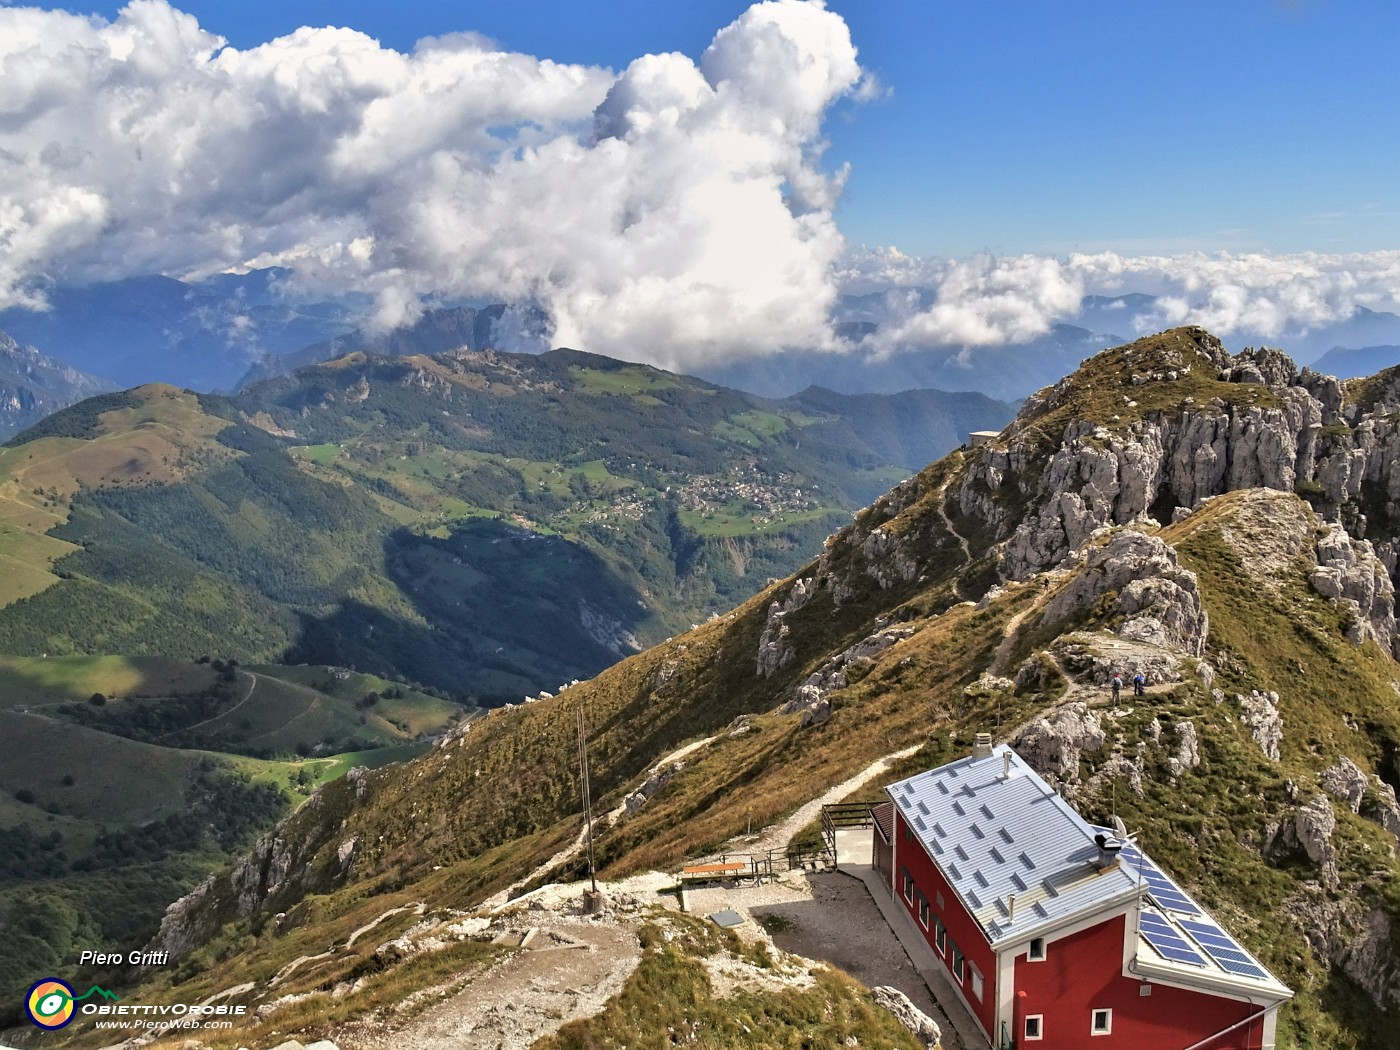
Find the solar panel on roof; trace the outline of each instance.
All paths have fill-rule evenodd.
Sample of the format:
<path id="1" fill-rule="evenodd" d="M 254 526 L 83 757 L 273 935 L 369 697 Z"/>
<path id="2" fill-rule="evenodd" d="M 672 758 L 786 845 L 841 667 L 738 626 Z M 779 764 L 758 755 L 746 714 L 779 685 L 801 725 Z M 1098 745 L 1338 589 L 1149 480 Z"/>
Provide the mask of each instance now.
<path id="1" fill-rule="evenodd" d="M 1154 863 L 1133 846 L 1125 844 L 1120 853 L 1120 858 L 1131 867 L 1140 871 L 1149 893 L 1155 902 L 1167 910 L 1187 914 L 1198 915 L 1202 912 Z"/>
<path id="2" fill-rule="evenodd" d="M 1181 920 L 1181 925 L 1223 969 L 1233 974 L 1267 980 L 1267 973 L 1258 966 L 1233 937 L 1221 928 L 1209 923 Z"/>
<path id="3" fill-rule="evenodd" d="M 1149 912 L 1141 912 L 1139 920 L 1139 931 L 1143 937 L 1157 952 L 1170 961 L 1200 966 L 1206 966 L 1206 960 L 1162 917 Z"/>

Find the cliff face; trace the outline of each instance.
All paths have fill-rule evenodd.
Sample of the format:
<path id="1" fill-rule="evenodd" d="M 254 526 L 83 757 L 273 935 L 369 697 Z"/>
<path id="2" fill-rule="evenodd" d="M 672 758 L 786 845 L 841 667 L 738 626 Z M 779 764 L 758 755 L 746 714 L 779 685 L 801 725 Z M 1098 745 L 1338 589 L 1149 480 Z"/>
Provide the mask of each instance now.
<path id="1" fill-rule="evenodd" d="M 1397 567 L 1397 526 L 1400 522 L 1400 369 L 1344 387 L 1336 379 L 1298 368 L 1278 350 L 1252 350 L 1231 358 L 1214 337 L 1199 329 L 1179 329 L 1098 355 L 1074 375 L 1032 398 L 1001 441 L 974 454 L 954 494 L 961 514 L 981 522 L 998 541 L 997 566 L 1003 580 L 1022 580 L 1056 565 L 1101 527 L 1150 520 L 1165 526 L 1223 492 L 1262 488 L 1301 494 L 1334 529 L 1318 546 L 1323 569 L 1316 583 L 1328 596 L 1356 601 L 1372 632 L 1390 646 L 1393 633 L 1393 576 Z"/>
<path id="2" fill-rule="evenodd" d="M 21 432 L 57 410 L 99 393 L 114 389 L 113 384 L 79 371 L 43 354 L 31 347 L 22 345 L 0 331 L 0 440 Z"/>

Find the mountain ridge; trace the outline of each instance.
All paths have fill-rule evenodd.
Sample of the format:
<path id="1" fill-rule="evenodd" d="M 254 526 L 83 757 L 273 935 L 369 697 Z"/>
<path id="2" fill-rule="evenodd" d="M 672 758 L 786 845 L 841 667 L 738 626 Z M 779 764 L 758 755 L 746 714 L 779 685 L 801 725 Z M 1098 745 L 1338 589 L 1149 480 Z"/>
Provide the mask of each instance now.
<path id="1" fill-rule="evenodd" d="M 44 416 L 96 394 L 115 389 L 110 381 L 82 372 L 17 341 L 0 330 L 0 439 L 8 438 L 39 422 Z"/>

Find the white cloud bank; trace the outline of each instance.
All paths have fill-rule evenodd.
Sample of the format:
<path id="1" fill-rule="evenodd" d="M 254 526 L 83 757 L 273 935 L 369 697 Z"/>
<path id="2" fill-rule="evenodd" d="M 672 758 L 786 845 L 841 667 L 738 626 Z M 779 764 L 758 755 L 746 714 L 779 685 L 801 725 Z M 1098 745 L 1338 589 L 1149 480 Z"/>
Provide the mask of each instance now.
<path id="1" fill-rule="evenodd" d="M 817 0 L 774 0 L 756 4 L 718 34 L 698 62 L 678 54 L 646 55 L 620 73 L 508 53 L 470 33 L 426 40 L 405 55 L 348 29 L 304 29 L 250 50 L 235 50 L 163 0 L 134 0 L 114 22 L 33 8 L 0 7 L 0 306 L 41 305 L 43 284 L 160 272 L 186 276 L 275 263 L 291 266 L 308 287 L 373 290 L 384 326 L 410 318 L 423 294 L 535 301 L 550 312 L 556 343 L 677 367 L 794 347 L 839 348 L 829 325 L 840 292 L 886 289 L 881 346 L 989 345 L 1026 340 L 1075 315 L 1083 294 L 1147 291 L 1159 296 L 1153 315 L 1134 319 L 1139 329 L 1195 321 L 1219 331 L 1276 335 L 1342 320 L 1357 304 L 1393 309 L 1400 297 L 1400 254 L 1127 257 L 1111 254 L 942 261 L 912 258 L 891 250 L 848 252 L 832 214 L 846 174 L 822 167 L 822 121 L 836 101 L 878 95 L 878 84 L 861 70 L 846 24 Z"/>
<path id="2" fill-rule="evenodd" d="M 1203 254 L 1129 257 L 1114 253 L 1074 254 L 1065 259 L 1033 256 L 998 258 L 987 256 L 951 261 L 912 257 L 891 249 L 853 251 L 844 258 L 839 278 L 845 290 L 858 293 L 884 292 L 885 324 L 877 342 L 886 351 L 909 346 L 986 346 L 1025 341 L 1047 331 L 1056 322 L 1077 320 L 1082 296 L 1145 293 L 1157 297 L 1150 310 L 1124 319 L 1119 335 L 1140 334 L 1182 324 L 1199 324 L 1223 336 L 1271 339 L 1303 334 L 1349 319 L 1358 306 L 1387 311 L 1400 310 L 1400 251 L 1344 254 Z M 924 298 L 898 294 L 907 289 L 928 289 Z"/>

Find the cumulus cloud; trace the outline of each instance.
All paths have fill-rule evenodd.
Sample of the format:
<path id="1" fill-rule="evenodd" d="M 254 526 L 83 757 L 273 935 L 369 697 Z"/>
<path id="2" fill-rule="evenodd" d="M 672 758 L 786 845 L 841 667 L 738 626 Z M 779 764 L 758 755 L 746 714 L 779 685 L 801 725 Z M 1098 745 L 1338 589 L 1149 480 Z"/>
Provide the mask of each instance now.
<path id="1" fill-rule="evenodd" d="M 376 291 L 380 324 L 410 319 L 423 293 L 537 301 L 553 318 L 556 342 L 672 364 L 737 353 L 830 343 L 826 316 L 836 293 L 834 264 L 844 245 L 830 213 L 845 175 L 822 168 L 822 118 L 837 99 L 870 93 L 845 23 L 818 0 L 772 0 L 756 4 L 718 33 L 698 62 L 677 54 L 642 56 L 621 73 L 509 53 L 472 34 L 424 40 L 409 54 L 387 49 L 355 30 L 307 28 L 247 51 L 232 48 L 164 0 L 133 0 L 113 22 L 36 9 L 0 7 L 0 305 L 40 305 L 39 279 L 86 280 L 149 272 L 195 275 L 272 262 L 292 266 L 305 284 Z"/>
<path id="2" fill-rule="evenodd" d="M 1139 332 L 1181 324 L 1198 324 L 1221 333 L 1273 338 L 1292 333 L 1304 333 L 1349 318 L 1358 306 L 1390 311 L 1400 307 L 1400 250 L 1368 253 L 1336 254 L 1302 253 L 1273 255 L 1265 253 L 1126 257 L 1111 253 L 1070 256 L 1066 265 L 1090 290 L 1110 295 L 1132 290 L 1157 295 L 1155 308 L 1138 319 Z"/>
<path id="3" fill-rule="evenodd" d="M 1183 324 L 1199 324 L 1223 336 L 1265 340 L 1303 335 L 1350 318 L 1358 306 L 1387 311 L 1400 310 L 1400 251 L 1344 254 L 1191 253 L 1172 256 L 1126 256 L 1114 253 L 1075 254 L 1063 259 L 1035 256 L 996 258 L 988 255 L 953 261 L 910 256 L 890 248 L 848 252 L 837 274 L 844 293 L 875 299 L 875 313 L 865 317 L 883 324 L 874 346 L 885 351 L 932 346 L 973 347 L 1023 342 L 1049 331 L 1055 323 L 1077 321 L 1083 295 L 1149 294 L 1155 298 L 1149 308 L 1115 322 L 1120 335 L 1135 335 Z"/>

